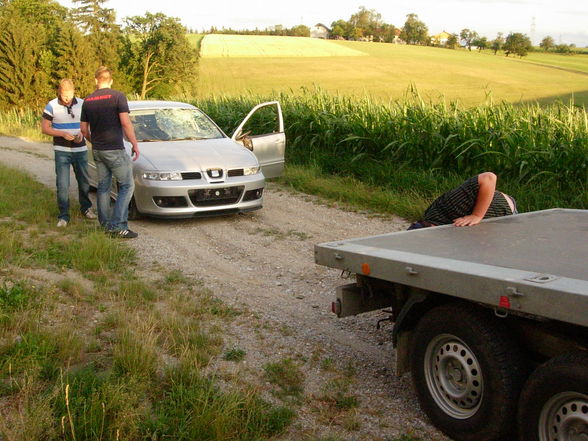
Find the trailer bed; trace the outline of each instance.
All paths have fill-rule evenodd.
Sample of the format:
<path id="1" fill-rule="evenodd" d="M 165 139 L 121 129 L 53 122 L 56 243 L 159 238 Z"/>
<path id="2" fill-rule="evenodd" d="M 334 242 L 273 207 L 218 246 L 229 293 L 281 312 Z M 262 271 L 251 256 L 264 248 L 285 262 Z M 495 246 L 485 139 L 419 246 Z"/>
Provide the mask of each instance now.
<path id="1" fill-rule="evenodd" d="M 511 310 L 580 325 L 588 327 L 588 210 L 554 209 L 486 220 L 474 227 L 462 227 L 444 226 L 320 244 L 315 247 L 315 260 L 319 264 L 367 276 L 459 297 L 493 306 L 501 315 Z"/>

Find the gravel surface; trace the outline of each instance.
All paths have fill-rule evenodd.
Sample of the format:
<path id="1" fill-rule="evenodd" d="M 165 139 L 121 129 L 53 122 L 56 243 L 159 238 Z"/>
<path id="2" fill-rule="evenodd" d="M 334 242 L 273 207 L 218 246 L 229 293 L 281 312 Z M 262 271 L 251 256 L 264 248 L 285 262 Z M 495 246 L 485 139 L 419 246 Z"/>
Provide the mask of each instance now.
<path id="1" fill-rule="evenodd" d="M 378 312 L 338 320 L 329 310 L 336 286 L 348 282 L 341 280 L 339 271 L 315 265 L 313 247 L 317 243 L 402 230 L 409 224 L 404 220 L 394 217 L 376 217 L 328 206 L 317 198 L 294 192 L 271 182 L 264 193 L 264 208 L 252 213 L 206 219 L 174 220 L 143 220 L 131 222 L 131 229 L 139 233 L 139 238 L 126 242 L 137 251 L 140 267 L 147 271 L 158 268 L 168 271 L 175 269 L 203 281 L 204 285 L 227 304 L 247 313 L 238 316 L 226 331 L 226 346 L 243 348 L 247 353 L 241 363 L 219 361 L 215 367 L 223 374 L 243 377 L 257 385 L 260 391 L 266 394 L 272 387 L 264 381 L 263 365 L 290 357 L 298 361 L 305 375 L 305 399 L 294 407 L 298 417 L 286 434 L 278 439 L 287 440 L 326 439 L 353 440 L 393 440 L 406 433 L 425 440 L 447 440 L 442 434 L 432 427 L 418 406 L 408 374 L 398 379 L 394 374 L 394 352 L 391 340 L 391 325 L 388 321 L 377 331 L 375 325 L 385 314 Z M 0 137 L 1 161 L 7 165 L 26 170 L 41 182 L 53 188 L 55 183 L 52 146 L 46 143 L 36 143 L 16 138 Z M 359 407 L 346 412 L 323 412 L 317 404 L 324 392 L 325 384 L 343 372 L 352 371 L 353 382 L 349 391 L 359 399 Z M 325 359 L 332 365 L 333 369 L 325 369 Z"/>

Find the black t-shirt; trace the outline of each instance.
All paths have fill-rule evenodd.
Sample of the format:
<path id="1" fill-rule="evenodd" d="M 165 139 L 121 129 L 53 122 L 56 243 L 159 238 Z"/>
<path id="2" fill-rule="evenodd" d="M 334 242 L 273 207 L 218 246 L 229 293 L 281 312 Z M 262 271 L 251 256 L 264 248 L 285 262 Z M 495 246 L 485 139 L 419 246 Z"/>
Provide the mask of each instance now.
<path id="1" fill-rule="evenodd" d="M 129 113 L 128 101 L 123 93 L 109 88 L 104 88 L 97 90 L 85 98 L 82 108 L 81 117 L 81 121 L 89 123 L 91 135 L 92 148 L 96 150 L 109 150 L 124 149 L 122 124 L 120 122 L 119 113 Z"/>
<path id="2" fill-rule="evenodd" d="M 460 186 L 443 194 L 430 205 L 425 212 L 423 219 L 428 222 L 434 225 L 442 225 L 451 224 L 455 219 L 472 214 L 479 192 L 478 175 L 470 178 Z M 501 192 L 495 191 L 492 201 L 483 219 L 512 215 L 513 213 L 507 201 Z"/>

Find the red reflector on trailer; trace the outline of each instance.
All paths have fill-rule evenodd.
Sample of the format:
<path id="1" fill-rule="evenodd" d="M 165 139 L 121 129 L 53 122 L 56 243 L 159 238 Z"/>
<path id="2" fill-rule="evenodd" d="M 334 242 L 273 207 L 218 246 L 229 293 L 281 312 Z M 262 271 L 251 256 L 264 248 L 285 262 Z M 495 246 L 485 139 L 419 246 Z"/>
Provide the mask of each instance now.
<path id="1" fill-rule="evenodd" d="M 361 267 L 362 273 L 365 275 L 369 275 L 371 273 L 371 269 L 368 263 L 363 263 Z"/>
<path id="2" fill-rule="evenodd" d="M 510 299 L 507 297 L 509 296 L 501 296 L 500 298 L 499 305 L 500 307 L 505 308 L 511 308 Z"/>
<path id="3" fill-rule="evenodd" d="M 333 314 L 340 315 L 341 311 L 341 302 L 338 298 L 336 301 L 332 302 L 331 306 Z"/>

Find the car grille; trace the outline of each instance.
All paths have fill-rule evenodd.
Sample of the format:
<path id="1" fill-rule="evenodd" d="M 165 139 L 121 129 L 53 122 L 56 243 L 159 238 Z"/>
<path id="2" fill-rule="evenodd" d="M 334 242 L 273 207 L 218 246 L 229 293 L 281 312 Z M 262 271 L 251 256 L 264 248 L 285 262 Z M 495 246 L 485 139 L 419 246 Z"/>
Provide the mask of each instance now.
<path id="1" fill-rule="evenodd" d="M 184 180 L 197 180 L 202 179 L 202 176 L 200 172 L 184 172 L 182 173 L 181 173 L 183 181 Z"/>
<path id="2" fill-rule="evenodd" d="M 213 179 L 222 179 L 223 177 L 223 170 L 219 168 L 220 169 L 208 169 L 206 172 L 209 177 Z"/>
<path id="3" fill-rule="evenodd" d="M 236 186 L 234 187 L 230 187 L 206 189 L 189 190 L 188 194 L 193 205 L 198 207 L 207 206 L 214 206 L 234 204 L 239 201 L 244 190 L 244 186 Z"/>
<path id="4" fill-rule="evenodd" d="M 232 170 L 228 170 L 228 177 L 233 177 L 244 176 L 244 170 L 242 169 L 230 169 Z"/>

